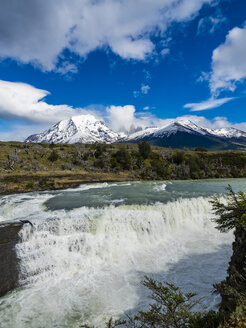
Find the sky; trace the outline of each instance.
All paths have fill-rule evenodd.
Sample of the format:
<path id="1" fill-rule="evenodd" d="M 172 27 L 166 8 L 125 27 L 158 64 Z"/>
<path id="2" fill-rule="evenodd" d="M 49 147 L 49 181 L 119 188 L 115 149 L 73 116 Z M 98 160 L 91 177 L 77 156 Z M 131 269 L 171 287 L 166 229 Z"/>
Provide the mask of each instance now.
<path id="1" fill-rule="evenodd" d="M 0 0 L 0 140 L 23 140 L 31 134 L 40 132 L 63 119 L 67 119 L 74 115 L 91 113 L 103 121 L 115 131 L 123 131 L 128 132 L 134 128 L 163 125 L 166 119 L 185 117 L 200 125 L 211 128 L 233 127 L 246 131 L 246 0 L 36 0 Z"/>

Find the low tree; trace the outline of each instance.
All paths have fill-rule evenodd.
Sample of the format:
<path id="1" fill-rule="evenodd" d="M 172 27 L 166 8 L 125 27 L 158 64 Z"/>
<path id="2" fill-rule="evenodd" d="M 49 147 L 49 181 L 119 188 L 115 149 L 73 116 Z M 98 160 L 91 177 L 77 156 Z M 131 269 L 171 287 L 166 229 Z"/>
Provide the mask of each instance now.
<path id="1" fill-rule="evenodd" d="M 149 311 L 144 312 L 140 311 L 136 317 L 136 321 L 139 323 L 139 327 L 150 328 L 160 327 L 179 328 L 183 328 L 188 327 L 192 316 L 192 312 L 191 311 L 198 302 L 198 300 L 194 299 L 195 293 L 182 293 L 179 287 L 167 282 L 163 284 L 152 279 L 147 277 L 144 278 L 143 285 L 146 286 L 152 293 L 151 298 L 154 302 L 150 306 Z"/>
<path id="2" fill-rule="evenodd" d="M 147 159 L 149 156 L 151 152 L 151 147 L 145 140 L 143 141 L 139 143 L 138 142 L 138 146 L 139 154 L 145 159 Z"/>
<path id="3" fill-rule="evenodd" d="M 234 193 L 230 184 L 227 188 L 229 193 L 226 197 L 226 202 L 222 201 L 221 199 L 216 196 L 212 198 L 211 202 L 213 207 L 214 212 L 217 216 L 212 220 L 217 224 L 216 228 L 222 232 L 226 232 L 234 228 L 238 228 L 246 230 L 246 194 L 242 192 Z"/>
<path id="4" fill-rule="evenodd" d="M 182 151 L 178 151 L 174 153 L 172 157 L 172 159 L 173 163 L 178 165 L 182 164 L 182 163 L 184 160 L 184 152 Z"/>
<path id="5" fill-rule="evenodd" d="M 53 149 L 48 158 L 49 161 L 54 162 L 58 160 L 59 158 L 59 156 L 57 152 Z"/>
<path id="6" fill-rule="evenodd" d="M 115 157 L 117 161 L 121 166 L 124 170 L 129 170 L 131 166 L 131 157 L 128 151 L 127 152 L 124 148 L 120 148 L 114 155 L 113 153 L 113 157 Z"/>

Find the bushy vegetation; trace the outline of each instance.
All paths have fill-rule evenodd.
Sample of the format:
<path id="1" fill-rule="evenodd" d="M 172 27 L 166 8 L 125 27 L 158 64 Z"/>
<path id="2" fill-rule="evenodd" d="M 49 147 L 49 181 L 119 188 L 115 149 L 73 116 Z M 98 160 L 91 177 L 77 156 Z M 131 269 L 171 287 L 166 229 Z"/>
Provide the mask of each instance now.
<path id="1" fill-rule="evenodd" d="M 40 189 L 37 185 L 38 175 L 48 174 L 52 175 L 52 172 L 60 172 L 60 175 L 65 175 L 79 173 L 87 174 L 88 177 L 97 172 L 103 177 L 104 175 L 109 180 L 117 180 L 117 176 L 124 175 L 125 180 L 140 180 L 187 179 L 224 178 L 246 177 L 246 152 L 227 151 L 221 152 L 210 152 L 202 148 L 197 148 L 194 150 L 182 150 L 162 148 L 150 145 L 145 141 L 138 144 L 112 144 L 110 145 L 97 143 L 88 145 L 78 144 L 74 145 L 58 144 L 27 144 L 15 142 L 4 142 L 0 143 L 0 167 L 2 186 L 9 185 L 8 178 L 15 176 L 16 180 L 19 173 L 35 173 L 36 178 L 33 182 L 33 189 Z M 52 188 L 58 188 L 60 183 L 55 183 Z M 26 184 L 31 181 L 25 181 Z"/>
<path id="2" fill-rule="evenodd" d="M 143 159 L 147 159 L 149 156 L 151 152 L 151 147 L 145 140 L 141 142 L 138 145 L 138 150 L 140 155 Z"/>
<path id="3" fill-rule="evenodd" d="M 246 194 L 242 192 L 235 194 L 230 186 L 228 187 L 229 193 L 226 198 L 226 201 L 222 201 L 216 197 L 212 198 L 212 203 L 214 210 L 217 215 L 214 219 L 218 229 L 222 232 L 226 232 L 230 230 L 234 229 L 235 240 L 232 246 L 233 250 L 233 254 L 227 271 L 228 275 L 226 279 L 218 284 L 215 285 L 216 291 L 221 294 L 222 300 L 220 310 L 224 317 L 230 320 L 231 326 L 226 325 L 225 327 L 244 327 L 241 323 L 246 321 Z"/>
<path id="4" fill-rule="evenodd" d="M 211 202 L 213 206 L 215 214 L 217 215 L 214 221 L 217 225 L 217 229 L 218 229 L 222 232 L 227 232 L 232 229 L 237 228 L 242 228 L 246 231 L 246 194 L 243 192 L 234 193 L 230 185 L 227 188 L 229 193 L 226 197 L 226 202 L 223 202 L 216 196 L 212 198 Z"/>

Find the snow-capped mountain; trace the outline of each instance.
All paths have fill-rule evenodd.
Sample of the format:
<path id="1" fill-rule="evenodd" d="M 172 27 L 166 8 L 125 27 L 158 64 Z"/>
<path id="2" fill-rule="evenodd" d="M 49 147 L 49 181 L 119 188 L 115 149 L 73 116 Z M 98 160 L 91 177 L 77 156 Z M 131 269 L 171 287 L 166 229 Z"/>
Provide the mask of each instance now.
<path id="1" fill-rule="evenodd" d="M 104 122 L 96 119 L 93 115 L 78 115 L 66 120 L 61 121 L 42 133 L 29 136 L 25 142 L 66 143 L 72 144 L 75 143 L 86 143 L 103 142 L 107 143 L 122 142 L 131 142 L 136 143 L 145 140 L 151 144 L 165 147 L 184 148 L 204 147 L 210 149 L 234 149 L 246 146 L 246 132 L 241 131 L 233 128 L 209 129 L 198 125 L 187 119 L 169 120 L 161 127 L 150 127 L 134 133 L 127 136 L 120 134 L 114 132 L 106 126 Z"/>
<path id="2" fill-rule="evenodd" d="M 181 119 L 177 120 L 167 120 L 167 122 L 164 126 L 147 128 L 122 139 L 121 142 L 139 142 L 142 140 L 147 140 L 150 144 L 167 147 L 183 148 L 185 147 L 190 148 L 199 147 L 203 147 L 211 149 L 229 149 L 238 148 L 233 143 L 237 142 L 246 145 L 246 132 L 241 131 L 233 128 L 210 129 L 199 126 L 191 121 L 186 119 Z"/>
<path id="3" fill-rule="evenodd" d="M 107 127 L 103 121 L 98 120 L 92 115 L 77 115 L 79 116 L 74 116 L 69 119 L 61 121 L 42 133 L 29 136 L 25 141 L 26 142 L 62 143 L 67 143 L 71 144 L 78 143 L 89 143 L 99 142 L 112 143 L 119 139 L 119 135 Z"/>
<path id="4" fill-rule="evenodd" d="M 139 140 L 146 137 L 160 137 L 158 138 L 165 137 L 176 134 L 178 132 L 185 132 L 193 134 L 208 135 L 219 137 L 228 138 L 246 138 L 246 132 L 241 131 L 231 127 L 227 128 L 215 129 L 210 129 L 199 126 L 191 121 L 184 119 L 178 120 L 169 120 L 164 126 L 160 127 L 150 127 L 132 134 L 129 136 L 124 138 L 124 141 L 130 141 Z"/>
<path id="5" fill-rule="evenodd" d="M 210 133 L 220 137 L 229 138 L 246 138 L 246 132 L 233 128 L 229 127 L 227 128 L 223 128 L 211 130 L 207 129 Z"/>

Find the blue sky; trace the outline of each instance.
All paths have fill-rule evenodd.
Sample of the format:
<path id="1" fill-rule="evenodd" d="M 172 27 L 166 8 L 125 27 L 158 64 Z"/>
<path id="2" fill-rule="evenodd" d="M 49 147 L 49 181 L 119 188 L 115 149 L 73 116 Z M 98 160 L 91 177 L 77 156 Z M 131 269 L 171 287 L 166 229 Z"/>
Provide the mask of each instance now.
<path id="1" fill-rule="evenodd" d="M 39 0 L 12 1 L 8 2 L 1 1 L 0 26 L 0 140 L 22 140 L 30 134 L 39 132 L 60 120 L 73 115 L 91 113 L 104 120 L 114 131 L 126 130 L 132 126 L 140 126 L 161 125 L 165 119 L 186 116 L 196 123 L 209 127 L 233 126 L 246 131 L 246 90 L 245 86 L 246 70 L 246 2 L 242 0 L 135 0 L 100 0 L 96 1 L 72 0 L 54 0 L 47 2 Z"/>

